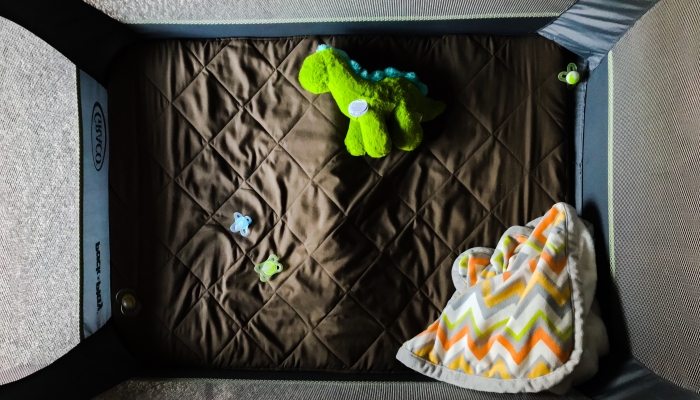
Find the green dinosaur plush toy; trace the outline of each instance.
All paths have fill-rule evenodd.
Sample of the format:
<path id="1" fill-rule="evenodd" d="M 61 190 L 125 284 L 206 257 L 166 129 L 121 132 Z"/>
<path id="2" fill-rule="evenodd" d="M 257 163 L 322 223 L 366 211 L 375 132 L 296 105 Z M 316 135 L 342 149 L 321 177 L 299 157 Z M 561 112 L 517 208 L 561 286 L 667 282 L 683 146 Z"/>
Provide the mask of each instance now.
<path id="1" fill-rule="evenodd" d="M 426 98 L 427 89 L 416 77 L 414 73 L 405 73 L 392 68 L 374 72 L 370 74 L 347 56 L 345 52 L 322 44 L 318 46 L 316 53 L 306 58 L 299 73 L 299 81 L 304 88 L 315 94 L 330 92 L 343 113 L 351 119 L 345 143 L 349 153 L 355 156 L 367 155 L 377 158 L 385 156 L 391 151 L 392 140 L 397 148 L 408 151 L 415 149 L 422 142 L 423 130 L 419 122 L 432 120 L 444 111 L 445 103 Z M 391 136 L 387 127 L 387 122 L 391 129 Z"/>

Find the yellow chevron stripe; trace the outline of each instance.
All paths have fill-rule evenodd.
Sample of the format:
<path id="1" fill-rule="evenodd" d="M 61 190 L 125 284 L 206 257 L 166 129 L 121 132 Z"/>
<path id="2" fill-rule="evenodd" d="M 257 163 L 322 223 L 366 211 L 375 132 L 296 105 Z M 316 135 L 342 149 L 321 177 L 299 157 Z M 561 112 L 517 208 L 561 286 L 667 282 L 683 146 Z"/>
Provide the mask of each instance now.
<path id="1" fill-rule="evenodd" d="M 531 379 L 540 377 L 550 373 L 551 372 L 550 370 L 545 363 L 541 361 L 541 362 L 536 365 L 528 375 L 527 377 Z"/>
<path id="2" fill-rule="evenodd" d="M 515 295 L 522 297 L 526 288 L 522 281 L 518 281 L 502 291 L 496 294 L 492 294 L 491 281 L 487 280 L 482 282 L 482 295 L 485 305 L 490 308 Z"/>
<path id="3" fill-rule="evenodd" d="M 500 374 L 501 379 L 512 379 L 505 364 L 502 360 L 498 360 L 490 369 L 483 374 L 484 377 L 490 378 L 495 377 L 496 373 Z"/>
<path id="4" fill-rule="evenodd" d="M 458 357 L 458 358 L 453 361 L 453 362 L 446 366 L 449 369 L 453 370 L 457 370 L 459 368 L 463 368 L 461 369 L 465 371 L 465 373 L 473 375 L 474 373 L 470 366 L 466 361 L 466 360 L 463 355 Z"/>
<path id="5" fill-rule="evenodd" d="M 521 295 L 521 298 L 526 296 L 535 286 L 537 283 L 541 286 L 554 298 L 559 306 L 563 305 L 570 299 L 571 295 L 571 289 L 569 284 L 564 288 L 562 292 L 559 292 L 557 288 L 549 282 L 543 274 L 539 271 L 535 271 L 530 280 L 527 287 Z"/>
<path id="6" fill-rule="evenodd" d="M 429 343 L 424 347 L 420 349 L 413 351 L 414 354 L 422 358 L 429 354 L 433 349 L 434 347 L 434 341 L 432 341 Z"/>

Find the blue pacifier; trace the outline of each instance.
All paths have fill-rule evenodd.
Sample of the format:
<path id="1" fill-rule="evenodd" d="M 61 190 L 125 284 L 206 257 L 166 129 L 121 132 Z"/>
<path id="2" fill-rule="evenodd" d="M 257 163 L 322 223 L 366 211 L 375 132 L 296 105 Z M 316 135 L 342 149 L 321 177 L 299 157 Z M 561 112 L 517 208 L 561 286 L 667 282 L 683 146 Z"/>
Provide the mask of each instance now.
<path id="1" fill-rule="evenodd" d="M 248 216 L 243 216 L 240 212 L 235 212 L 233 215 L 234 219 L 234 223 L 231 225 L 230 230 L 235 233 L 238 232 L 243 236 L 246 237 L 248 236 L 250 232 L 248 227 L 252 222 L 252 218 Z"/>
<path id="2" fill-rule="evenodd" d="M 265 282 L 269 281 L 272 276 L 282 271 L 284 266 L 279 262 L 277 257 L 275 254 L 271 254 L 265 262 L 258 264 L 254 267 L 255 272 L 259 273 L 261 282 Z"/>

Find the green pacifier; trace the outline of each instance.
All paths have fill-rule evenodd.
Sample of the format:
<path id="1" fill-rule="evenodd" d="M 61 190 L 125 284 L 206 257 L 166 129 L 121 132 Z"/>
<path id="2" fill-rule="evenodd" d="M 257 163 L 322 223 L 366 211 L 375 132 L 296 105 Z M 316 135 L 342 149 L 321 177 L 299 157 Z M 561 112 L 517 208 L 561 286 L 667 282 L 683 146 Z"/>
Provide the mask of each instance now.
<path id="1" fill-rule="evenodd" d="M 269 281 L 272 276 L 282 271 L 283 267 L 275 254 L 271 254 L 265 262 L 258 264 L 254 267 L 255 272 L 259 273 L 261 282 L 265 282 Z"/>

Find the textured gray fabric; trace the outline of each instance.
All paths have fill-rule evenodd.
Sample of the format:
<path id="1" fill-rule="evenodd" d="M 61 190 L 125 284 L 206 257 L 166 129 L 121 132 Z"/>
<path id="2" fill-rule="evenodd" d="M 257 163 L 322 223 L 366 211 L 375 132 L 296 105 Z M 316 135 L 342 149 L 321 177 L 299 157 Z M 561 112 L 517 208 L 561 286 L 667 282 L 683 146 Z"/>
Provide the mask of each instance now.
<path id="1" fill-rule="evenodd" d="M 75 66 L 50 46 L 23 28 L 0 17 L 0 140 L 0 384 L 19 379 L 49 364 L 79 343 L 79 183 L 79 136 Z"/>
<path id="2" fill-rule="evenodd" d="M 696 78 L 700 54 L 700 2 L 683 0 L 663 0 L 647 13 L 614 48 L 609 59 L 609 73 L 613 96 L 610 100 L 613 124 L 612 135 L 612 201 L 609 205 L 613 273 L 620 294 L 632 352 L 637 359 L 662 377 L 691 390 L 700 390 L 700 248 L 700 137 L 700 81 Z"/>
<path id="3" fill-rule="evenodd" d="M 195 399 L 218 400 L 222 399 L 311 400 L 321 399 L 386 400 L 422 400 L 426 399 L 473 400 L 510 400 L 514 399 L 563 400 L 584 400 L 589 398 L 574 390 L 563 396 L 548 394 L 527 395 L 498 394 L 468 390 L 440 382 L 340 382 L 294 381 L 232 380 L 191 379 L 153 381 L 145 380 L 129 380 L 95 398 L 101 400 L 130 399 L 134 400 L 145 399 L 161 400 L 174 399 Z"/>
<path id="4" fill-rule="evenodd" d="M 610 50 L 632 25 L 659 0 L 580 0 L 572 7 L 547 26 L 541 29 L 539 33 L 582 57 L 587 58 L 591 70 L 595 69 Z"/>
<path id="5" fill-rule="evenodd" d="M 249 0 L 184 0 L 178 1 L 156 0 L 83 0 L 87 3 L 103 11 L 110 16 L 125 23 L 264 23 L 307 22 L 409 20 L 486 18 L 501 17 L 558 16 L 574 4 L 576 0 L 523 0 L 519 1 L 499 0 L 446 1 L 436 0 L 420 0 L 408 2 L 400 2 L 392 0 L 363 1 L 303 0 L 296 1 L 278 0 L 253 1 Z"/>

